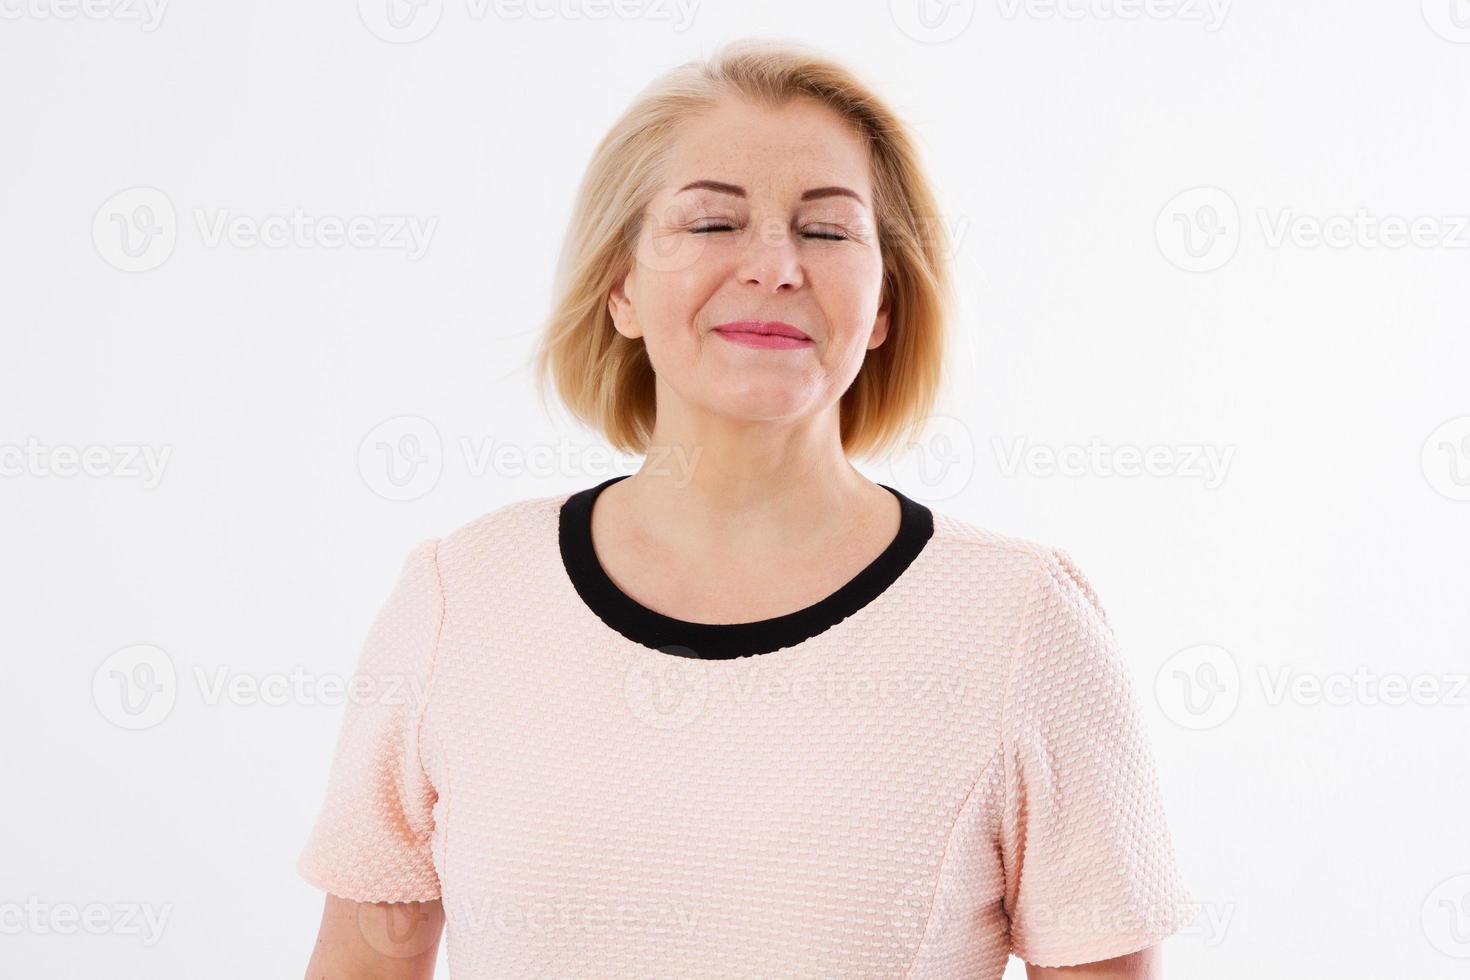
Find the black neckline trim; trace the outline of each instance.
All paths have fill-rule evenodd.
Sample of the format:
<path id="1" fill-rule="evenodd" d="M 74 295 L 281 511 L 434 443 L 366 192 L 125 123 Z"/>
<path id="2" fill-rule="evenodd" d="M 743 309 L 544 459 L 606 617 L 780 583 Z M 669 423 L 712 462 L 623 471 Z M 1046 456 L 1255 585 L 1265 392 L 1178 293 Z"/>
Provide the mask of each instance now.
<path id="1" fill-rule="evenodd" d="M 614 630 L 635 642 L 667 654 L 703 659 L 728 659 L 776 651 L 818 635 L 872 602 L 893 584 L 921 552 L 935 531 L 932 510 L 886 484 L 878 484 L 899 498 L 901 527 L 883 552 L 835 592 L 813 604 L 789 614 L 763 620 L 731 624 L 708 624 L 683 621 L 651 610 L 627 595 L 613 583 L 596 556 L 591 533 L 591 514 L 596 497 L 603 489 L 631 475 L 623 474 L 569 495 L 559 511 L 559 545 L 562 561 L 573 586 L 587 607 Z"/>

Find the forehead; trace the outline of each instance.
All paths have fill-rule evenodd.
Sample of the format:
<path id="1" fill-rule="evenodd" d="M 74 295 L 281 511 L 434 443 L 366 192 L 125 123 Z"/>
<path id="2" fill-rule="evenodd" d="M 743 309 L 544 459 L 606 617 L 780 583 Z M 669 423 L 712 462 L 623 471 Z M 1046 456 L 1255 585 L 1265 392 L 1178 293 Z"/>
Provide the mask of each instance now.
<path id="1" fill-rule="evenodd" d="M 752 195 L 797 193 L 811 187 L 834 184 L 856 190 L 866 202 L 872 200 L 867 148 L 863 139 L 846 119 L 811 99 L 797 99 L 776 110 L 740 100 L 728 100 L 712 110 L 687 120 L 679 129 L 666 159 L 667 177 L 663 193 L 671 194 L 692 180 L 711 179 L 746 187 Z"/>

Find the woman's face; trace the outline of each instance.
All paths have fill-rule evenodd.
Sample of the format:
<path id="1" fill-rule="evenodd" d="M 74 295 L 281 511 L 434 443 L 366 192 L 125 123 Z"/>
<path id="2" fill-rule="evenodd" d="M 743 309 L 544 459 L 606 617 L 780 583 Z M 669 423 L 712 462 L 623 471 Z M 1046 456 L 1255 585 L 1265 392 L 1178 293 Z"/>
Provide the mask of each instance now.
<path id="1" fill-rule="evenodd" d="M 798 421 L 836 405 L 857 374 L 867 350 L 881 345 L 887 333 L 888 303 L 882 292 L 883 273 L 865 143 L 838 114 L 804 98 L 775 111 L 732 100 L 682 126 L 668 161 L 667 180 L 647 211 L 631 271 L 609 296 L 616 329 L 630 338 L 642 337 L 658 379 L 658 424 L 666 424 L 668 411 L 701 411 L 744 421 Z M 778 322 L 793 326 L 809 340 L 762 342 L 720 326 L 743 321 Z"/>

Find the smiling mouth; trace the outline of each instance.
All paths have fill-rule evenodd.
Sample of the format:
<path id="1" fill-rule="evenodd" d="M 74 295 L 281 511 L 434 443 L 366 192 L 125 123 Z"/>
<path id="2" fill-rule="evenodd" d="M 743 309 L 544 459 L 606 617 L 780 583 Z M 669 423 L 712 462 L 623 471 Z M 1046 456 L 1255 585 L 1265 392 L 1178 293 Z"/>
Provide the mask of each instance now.
<path id="1" fill-rule="evenodd" d="M 807 334 L 788 323 L 776 321 L 736 321 L 713 327 L 712 331 L 727 340 L 744 346 L 762 349 L 792 349 L 811 346 L 815 343 Z"/>

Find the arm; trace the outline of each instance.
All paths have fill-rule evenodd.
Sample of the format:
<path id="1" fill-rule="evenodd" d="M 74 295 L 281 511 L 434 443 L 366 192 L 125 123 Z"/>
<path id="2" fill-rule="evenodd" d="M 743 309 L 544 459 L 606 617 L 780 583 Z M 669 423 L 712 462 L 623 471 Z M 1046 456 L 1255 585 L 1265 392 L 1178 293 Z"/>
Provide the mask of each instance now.
<path id="1" fill-rule="evenodd" d="M 1163 980 L 1161 947 L 1156 944 L 1130 954 L 1102 961 L 1065 967 L 1040 967 L 1026 963 L 1026 973 L 1028 980 Z"/>
<path id="2" fill-rule="evenodd" d="M 406 903 L 359 903 L 327 893 L 316 944 L 306 970 L 305 980 L 432 980 L 444 918 L 441 901 L 437 900 Z"/>
<path id="3" fill-rule="evenodd" d="M 1190 922 L 1197 912 L 1179 873 L 1146 724 L 1128 667 L 1094 590 L 1065 553 L 1052 549 L 1040 585 L 1022 616 L 1002 719 L 1004 788 L 996 838 L 1008 888 L 1002 902 L 1010 923 L 1011 951 L 1029 965 L 1029 980 L 1157 980 L 1163 976 L 1160 953 L 1146 951 Z"/>
<path id="4" fill-rule="evenodd" d="M 377 615 L 359 655 L 352 683 L 365 693 L 348 699 L 340 729 L 323 806 L 295 866 L 303 878 L 326 893 L 318 938 L 307 969 L 308 980 L 430 980 L 445 919 L 432 845 L 438 795 L 425 767 L 419 745 L 444 606 L 438 575 L 436 538 L 419 543 L 405 560 L 393 590 Z"/>

